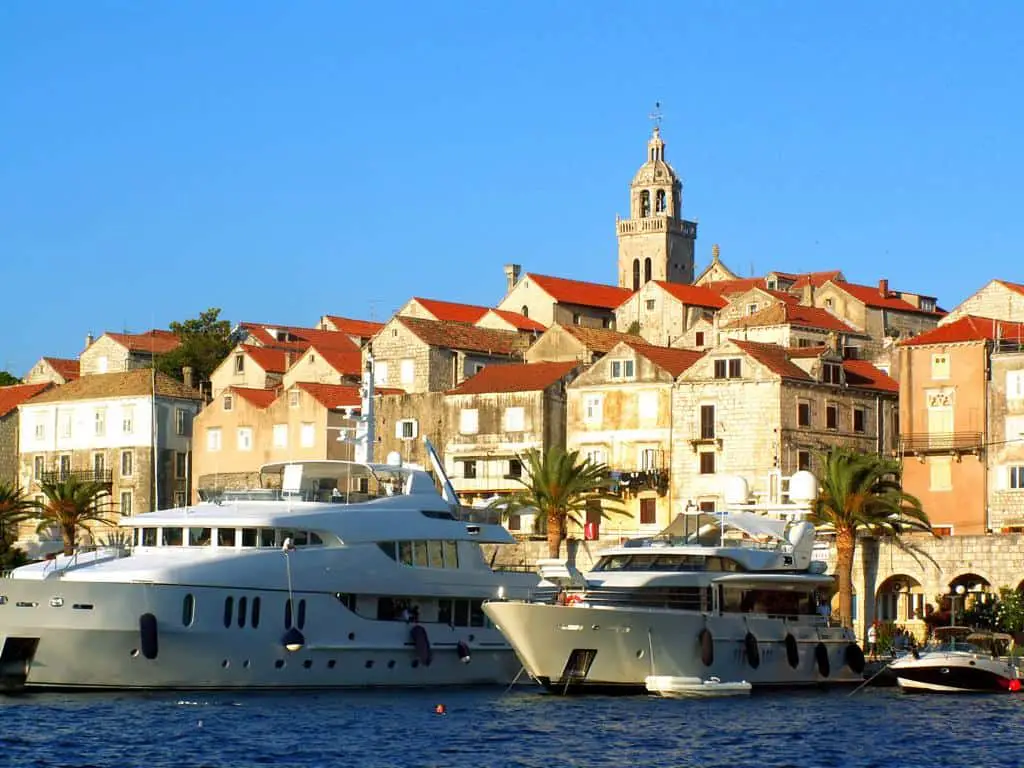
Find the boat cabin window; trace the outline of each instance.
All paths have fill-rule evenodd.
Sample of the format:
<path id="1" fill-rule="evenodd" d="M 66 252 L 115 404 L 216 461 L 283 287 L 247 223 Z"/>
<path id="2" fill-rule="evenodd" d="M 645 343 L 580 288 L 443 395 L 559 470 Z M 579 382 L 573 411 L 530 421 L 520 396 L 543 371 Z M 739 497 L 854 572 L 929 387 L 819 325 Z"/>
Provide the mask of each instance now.
<path id="1" fill-rule="evenodd" d="M 199 546 L 208 546 L 211 542 L 211 528 L 189 528 L 189 545 L 194 547 Z"/>
<path id="2" fill-rule="evenodd" d="M 256 547 L 258 546 L 259 539 L 258 534 L 258 529 L 252 528 L 244 528 L 242 531 L 242 542 L 241 544 L 243 548 Z"/>
<path id="3" fill-rule="evenodd" d="M 161 537 L 161 546 L 183 546 L 184 540 L 184 532 L 182 528 L 178 527 L 163 527 Z"/>
<path id="4" fill-rule="evenodd" d="M 687 571 L 738 572 L 746 570 L 739 562 L 727 557 L 685 553 L 659 553 L 657 554 L 618 554 L 602 557 L 593 570 L 598 571 L 668 571 L 672 572 Z"/>
<path id="5" fill-rule="evenodd" d="M 142 546 L 156 547 L 157 542 L 157 528 L 146 528 L 142 530 Z"/>
<path id="6" fill-rule="evenodd" d="M 407 566 L 454 569 L 459 567 L 457 542 L 450 540 L 432 540 L 422 541 L 378 542 L 378 546 L 386 554 L 394 560 L 396 548 L 398 561 Z"/>
<path id="7" fill-rule="evenodd" d="M 217 546 L 220 547 L 230 548 L 235 546 L 235 528 L 217 528 Z"/>
<path id="8" fill-rule="evenodd" d="M 280 548 L 286 538 L 291 538 L 294 545 L 298 547 L 323 545 L 323 539 L 317 532 L 269 528 L 244 528 L 238 529 L 231 527 L 205 528 L 186 528 L 171 526 L 150 526 L 133 529 L 132 541 L 135 546 L 150 547 L 160 546 L 171 547 L 182 547 L 185 543 L 185 533 L 188 532 L 188 547 L 203 547 L 210 546 L 214 540 L 219 548 L 234 548 L 239 545 L 243 548 Z"/>
<path id="9" fill-rule="evenodd" d="M 792 590 L 743 587 L 723 587 L 721 604 L 723 613 L 753 613 L 771 616 L 787 616 L 812 615 L 816 613 L 816 603 L 812 592 Z"/>

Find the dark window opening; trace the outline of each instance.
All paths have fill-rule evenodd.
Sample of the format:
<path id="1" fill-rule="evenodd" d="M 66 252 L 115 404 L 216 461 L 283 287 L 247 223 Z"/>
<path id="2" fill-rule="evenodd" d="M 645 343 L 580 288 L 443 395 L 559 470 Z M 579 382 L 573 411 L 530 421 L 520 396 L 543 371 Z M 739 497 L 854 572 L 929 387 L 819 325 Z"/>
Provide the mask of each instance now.
<path id="1" fill-rule="evenodd" d="M 700 409 L 701 439 L 715 439 L 715 405 L 702 405 Z"/>
<path id="2" fill-rule="evenodd" d="M 234 605 L 233 597 L 229 596 L 225 598 L 223 622 L 226 628 L 230 627 L 231 625 L 234 613 L 233 609 Z"/>
<path id="3" fill-rule="evenodd" d="M 865 433 L 865 412 L 863 409 L 855 408 L 853 412 L 853 428 L 854 432 L 861 433 Z"/>
<path id="4" fill-rule="evenodd" d="M 700 474 L 715 474 L 715 453 L 708 451 L 700 453 Z"/>
<path id="5" fill-rule="evenodd" d="M 645 498 L 640 500 L 640 525 L 654 525 L 656 522 L 656 498 Z"/>
<path id="6" fill-rule="evenodd" d="M 828 405 L 826 408 L 826 427 L 829 429 L 838 429 L 838 405 Z"/>
<path id="7" fill-rule="evenodd" d="M 800 402 L 798 405 L 798 426 L 807 427 L 811 425 L 811 408 L 810 403 L 804 402 Z"/>

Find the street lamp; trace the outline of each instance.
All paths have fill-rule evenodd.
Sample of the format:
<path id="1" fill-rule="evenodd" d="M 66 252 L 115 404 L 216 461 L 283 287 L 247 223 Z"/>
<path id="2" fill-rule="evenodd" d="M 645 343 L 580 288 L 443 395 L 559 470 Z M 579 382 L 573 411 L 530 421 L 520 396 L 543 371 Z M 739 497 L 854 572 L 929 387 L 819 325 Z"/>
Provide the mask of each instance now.
<path id="1" fill-rule="evenodd" d="M 960 584 L 955 587 L 953 591 L 954 593 L 950 595 L 951 603 L 950 627 L 955 626 L 955 620 L 956 602 L 958 597 L 962 597 L 966 591 L 964 585 Z"/>

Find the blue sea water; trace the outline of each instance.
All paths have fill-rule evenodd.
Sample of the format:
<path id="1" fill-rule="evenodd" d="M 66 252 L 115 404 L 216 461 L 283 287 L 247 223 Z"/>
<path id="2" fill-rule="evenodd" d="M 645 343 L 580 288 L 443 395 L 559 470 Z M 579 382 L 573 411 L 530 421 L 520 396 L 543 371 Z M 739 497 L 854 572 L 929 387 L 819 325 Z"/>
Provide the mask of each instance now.
<path id="1" fill-rule="evenodd" d="M 772 692 L 715 700 L 666 700 L 649 697 L 556 697 L 528 687 L 510 691 L 487 689 L 290 693 L 30 694 L 0 699 L 0 766 L 18 767 L 173 768 L 256 766 L 303 768 L 323 766 L 405 766 L 561 768 L 565 766 L 655 767 L 822 766 L 905 768 L 984 765 L 990 768 L 1024 765 L 1024 695 L 938 696 L 900 694 L 896 689 L 864 689 L 852 696 L 846 691 Z M 438 702 L 447 705 L 446 715 L 434 714 Z"/>

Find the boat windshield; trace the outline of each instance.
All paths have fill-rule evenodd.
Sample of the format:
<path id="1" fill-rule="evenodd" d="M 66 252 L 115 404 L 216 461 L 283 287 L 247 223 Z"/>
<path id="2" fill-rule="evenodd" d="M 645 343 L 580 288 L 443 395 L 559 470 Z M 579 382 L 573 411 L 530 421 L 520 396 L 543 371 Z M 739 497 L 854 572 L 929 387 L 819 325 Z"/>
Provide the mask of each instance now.
<path id="1" fill-rule="evenodd" d="M 360 503 L 379 498 L 404 495 L 409 492 L 410 471 L 402 468 L 337 461 L 318 461 L 268 465 L 262 468 L 256 487 L 236 489 L 222 487 L 200 489 L 199 493 L 201 500 L 214 502 L 287 500 L 345 504 Z"/>
<path id="2" fill-rule="evenodd" d="M 1013 644 L 1013 637 L 1006 634 L 983 631 L 976 631 L 966 627 L 944 627 L 936 630 L 935 637 L 929 648 L 936 650 L 986 654 L 996 656 L 1003 656 L 1008 654 Z"/>

